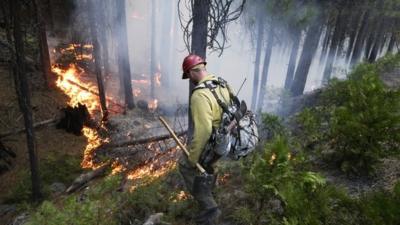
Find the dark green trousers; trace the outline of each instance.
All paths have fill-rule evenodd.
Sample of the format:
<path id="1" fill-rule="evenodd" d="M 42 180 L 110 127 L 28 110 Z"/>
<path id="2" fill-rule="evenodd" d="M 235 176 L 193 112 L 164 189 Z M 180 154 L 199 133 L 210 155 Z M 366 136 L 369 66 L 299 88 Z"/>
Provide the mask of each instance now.
<path id="1" fill-rule="evenodd" d="M 201 175 L 197 168 L 192 166 L 188 159 L 184 154 L 179 161 L 179 170 L 184 180 L 187 189 L 198 203 L 201 211 L 208 210 L 214 208 L 218 206 L 216 202 L 212 193 L 212 189 L 214 188 L 215 184 L 215 176 L 214 178 L 214 182 L 211 183 L 209 187 L 195 187 L 195 180 L 196 176 L 200 176 Z"/>

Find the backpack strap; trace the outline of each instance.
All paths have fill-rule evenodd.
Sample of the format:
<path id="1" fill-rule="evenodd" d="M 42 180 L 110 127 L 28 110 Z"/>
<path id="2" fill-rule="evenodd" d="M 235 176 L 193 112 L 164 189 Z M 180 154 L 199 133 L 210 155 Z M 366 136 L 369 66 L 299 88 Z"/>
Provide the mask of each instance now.
<path id="1" fill-rule="evenodd" d="M 229 114 L 231 113 L 229 112 L 227 104 L 222 101 L 218 96 L 215 90 L 216 86 L 215 84 L 214 88 L 210 83 L 211 82 L 204 82 L 205 87 L 207 87 L 211 92 L 215 98 L 220 107 L 224 110 L 223 111 Z"/>

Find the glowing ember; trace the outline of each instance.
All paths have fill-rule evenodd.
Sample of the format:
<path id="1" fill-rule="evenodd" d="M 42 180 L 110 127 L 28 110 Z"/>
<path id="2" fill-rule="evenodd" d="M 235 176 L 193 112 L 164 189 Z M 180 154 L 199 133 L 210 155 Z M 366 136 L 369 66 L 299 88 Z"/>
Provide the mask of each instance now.
<path id="1" fill-rule="evenodd" d="M 276 154 L 274 153 L 273 153 L 269 161 L 269 164 L 272 165 L 273 165 L 274 162 L 276 158 Z"/>
<path id="2" fill-rule="evenodd" d="M 149 80 L 145 80 L 144 79 L 140 80 L 132 80 L 132 83 L 136 85 L 136 84 L 145 85 L 150 85 L 150 81 Z"/>
<path id="3" fill-rule="evenodd" d="M 176 162 L 171 160 L 166 162 L 165 162 L 163 166 L 162 167 L 156 166 L 154 166 L 160 163 L 157 161 L 147 164 L 144 166 L 140 168 L 133 171 L 129 172 L 127 177 L 129 180 L 133 180 L 136 181 L 135 183 L 143 185 L 152 181 L 159 177 L 163 176 L 164 175 L 175 168 L 176 166 Z M 130 191 L 134 191 L 136 189 L 137 185 L 133 185 L 130 190 Z M 145 180 L 143 179 L 146 178 Z"/>
<path id="4" fill-rule="evenodd" d="M 155 99 L 151 101 L 149 101 L 148 106 L 148 108 L 152 111 L 156 110 L 158 105 L 158 101 L 159 100 Z"/>
<path id="5" fill-rule="evenodd" d="M 133 94 L 136 98 L 137 97 L 141 94 L 141 90 L 136 88 L 134 88 L 133 90 Z"/>
<path id="6" fill-rule="evenodd" d="M 180 201 L 184 201 L 190 198 L 190 195 L 187 193 L 181 190 L 172 201 L 173 202 L 175 203 Z"/>
<path id="7" fill-rule="evenodd" d="M 156 73 L 155 80 L 155 82 L 158 87 L 161 86 L 161 73 Z"/>

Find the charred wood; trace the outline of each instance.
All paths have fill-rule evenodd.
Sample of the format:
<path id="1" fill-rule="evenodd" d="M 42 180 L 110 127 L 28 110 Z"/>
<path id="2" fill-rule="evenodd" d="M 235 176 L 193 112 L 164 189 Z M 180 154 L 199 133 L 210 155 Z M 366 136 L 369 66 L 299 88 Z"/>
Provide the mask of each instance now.
<path id="1" fill-rule="evenodd" d="M 7 147 L 1 142 L 0 143 L 0 175 L 5 172 L 11 169 L 12 165 L 12 159 L 16 157 L 16 155 L 12 150 Z"/>
<path id="2" fill-rule="evenodd" d="M 94 122 L 91 118 L 87 108 L 86 105 L 80 104 L 79 102 L 78 106 L 74 107 L 68 106 L 67 107 L 62 109 L 62 110 L 64 114 L 63 118 L 57 123 L 56 127 L 59 129 L 64 129 L 68 132 L 72 133 L 79 136 L 83 134 L 82 133 L 83 126 L 94 127 L 95 127 L 95 123 Z"/>
<path id="3" fill-rule="evenodd" d="M 70 194 L 80 189 L 81 188 L 90 181 L 93 180 L 93 179 L 104 175 L 107 169 L 110 167 L 111 163 L 109 162 L 103 165 L 98 168 L 86 173 L 82 174 L 77 178 L 74 180 L 70 187 L 67 188 L 66 193 L 69 194 Z"/>

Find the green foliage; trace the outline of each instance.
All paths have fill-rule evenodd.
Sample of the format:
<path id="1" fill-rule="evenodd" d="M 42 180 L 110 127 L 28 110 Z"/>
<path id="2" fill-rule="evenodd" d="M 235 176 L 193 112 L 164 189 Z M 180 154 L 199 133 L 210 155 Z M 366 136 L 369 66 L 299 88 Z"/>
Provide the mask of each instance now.
<path id="1" fill-rule="evenodd" d="M 377 224 L 395 225 L 400 224 L 400 206 L 400 182 L 398 182 L 394 188 L 393 192 L 377 192 L 362 196 L 358 202 L 360 209 L 362 215 L 364 215 L 362 223 L 364 224 L 368 224 L 379 225 Z"/>
<path id="2" fill-rule="evenodd" d="M 62 155 L 48 154 L 45 158 L 40 161 L 39 166 L 39 172 L 45 198 L 49 196 L 50 192 L 49 187 L 52 183 L 57 182 L 63 183 L 67 185 L 71 183 L 77 175 L 81 173 L 80 160 L 75 158 L 74 156 L 66 155 Z M 17 176 L 19 177 L 19 181 L 15 188 L 12 189 L 9 194 L 5 201 L 11 203 L 16 203 L 29 202 L 31 197 L 31 178 L 29 170 L 22 170 Z"/>
<path id="3" fill-rule="evenodd" d="M 278 135 L 283 136 L 287 135 L 288 132 L 283 123 L 283 120 L 279 117 L 275 115 L 267 113 L 263 113 L 262 116 L 262 132 L 265 133 L 266 140 L 269 140 L 273 138 Z"/>
<path id="4" fill-rule="evenodd" d="M 400 91 L 388 90 L 384 85 L 378 76 L 378 74 L 391 69 L 395 65 L 400 65 L 400 54 L 386 57 L 373 64 L 361 64 L 349 75 L 348 80 L 339 80 L 335 79 L 331 80 L 326 90 L 323 92 L 320 106 L 313 109 L 307 109 L 300 113 L 297 120 L 302 128 L 302 132 L 298 135 L 298 139 L 303 141 L 305 146 L 316 141 L 334 151 L 333 158 L 345 173 L 367 174 L 374 173 L 374 169 L 380 158 L 393 154 L 398 154 L 398 148 L 400 141 L 400 132 L 399 128 L 400 120 Z"/>
<path id="5" fill-rule="evenodd" d="M 120 176 L 111 176 L 106 178 L 101 182 L 96 185 L 96 187 L 88 191 L 87 194 L 82 194 L 78 196 L 68 196 L 63 202 L 62 206 L 46 201 L 45 200 L 32 216 L 28 222 L 29 225 L 56 225 L 61 224 L 69 225 L 73 224 L 76 225 L 99 224 L 110 225 L 117 224 L 117 222 L 113 217 L 118 210 L 118 198 L 116 198 L 112 195 L 105 195 L 105 193 L 115 190 L 120 182 Z"/>

